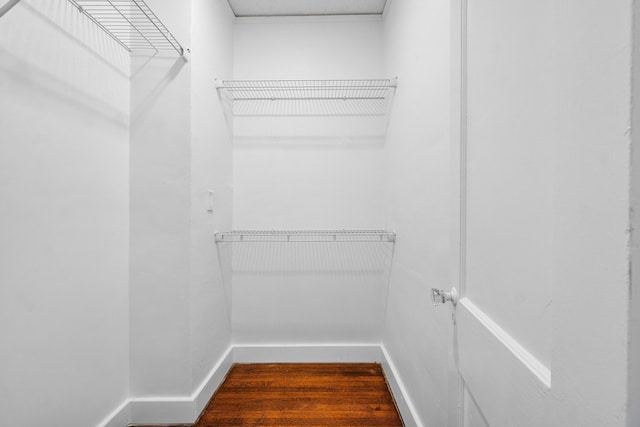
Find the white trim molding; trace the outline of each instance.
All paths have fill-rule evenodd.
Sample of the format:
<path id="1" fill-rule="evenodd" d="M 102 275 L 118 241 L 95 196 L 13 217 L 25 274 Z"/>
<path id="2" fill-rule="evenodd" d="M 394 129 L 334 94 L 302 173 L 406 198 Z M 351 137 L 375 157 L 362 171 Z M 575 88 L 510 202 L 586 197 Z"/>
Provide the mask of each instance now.
<path id="1" fill-rule="evenodd" d="M 302 344 L 264 345 L 238 344 L 233 347 L 233 358 L 235 363 L 382 363 L 382 357 L 380 344 L 362 344 L 352 345 L 332 344 L 324 345 Z"/>
<path id="2" fill-rule="evenodd" d="M 511 352 L 514 357 L 532 373 L 536 376 L 540 383 L 546 387 L 547 391 L 551 389 L 551 370 L 541 362 L 533 355 L 528 351 L 516 340 L 471 301 L 467 298 L 463 298 L 459 302 L 462 306 L 468 310 L 503 346 Z"/>
<path id="3" fill-rule="evenodd" d="M 195 409 L 196 421 L 216 391 L 221 385 L 234 362 L 233 355 L 233 347 L 229 347 L 223 356 L 214 367 L 211 372 L 194 394 Z"/>
<path id="4" fill-rule="evenodd" d="M 212 369 L 207 377 L 194 392 L 190 397 L 173 397 L 133 398 L 124 403 L 106 422 L 99 427 L 124 427 L 128 425 L 157 424 L 163 425 L 170 424 L 194 424 L 217 389 L 221 385 L 233 363 L 233 348 L 229 347 Z"/>
<path id="5" fill-rule="evenodd" d="M 180 424 L 193 424 L 196 418 L 195 409 L 195 400 L 189 397 L 156 397 L 152 398 L 135 398 L 130 401 L 130 425 Z"/>
<path id="6" fill-rule="evenodd" d="M 129 408 L 130 400 L 128 399 L 123 402 L 123 403 L 107 416 L 105 420 L 97 425 L 100 427 L 120 427 L 127 426 L 129 422 L 130 418 L 130 413 Z"/>
<path id="7" fill-rule="evenodd" d="M 387 352 L 383 345 L 380 348 L 383 356 L 382 367 L 388 384 L 396 403 L 399 412 L 406 427 L 422 427 L 422 425 L 419 421 L 415 407 L 393 362 L 390 356 Z"/>

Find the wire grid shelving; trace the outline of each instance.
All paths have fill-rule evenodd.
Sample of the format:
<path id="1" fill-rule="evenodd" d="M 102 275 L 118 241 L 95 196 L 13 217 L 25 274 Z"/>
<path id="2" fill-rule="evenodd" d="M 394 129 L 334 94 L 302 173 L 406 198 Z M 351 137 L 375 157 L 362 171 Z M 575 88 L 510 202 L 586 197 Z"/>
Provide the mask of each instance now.
<path id="1" fill-rule="evenodd" d="M 227 232 L 220 232 L 215 234 L 215 239 L 216 243 L 227 242 L 281 242 L 285 243 L 290 242 L 371 242 L 394 243 L 396 239 L 396 233 L 383 230 L 235 230 Z"/>
<path id="2" fill-rule="evenodd" d="M 385 115 L 397 85 L 397 79 L 393 79 L 343 80 L 216 80 L 216 87 L 232 104 L 233 115 L 287 115 L 291 116 L 302 115 Z"/>
<path id="3" fill-rule="evenodd" d="M 163 51 L 176 51 L 180 56 L 184 55 L 184 49 L 172 34 L 150 8 L 144 0 L 69 0 L 74 6 L 124 48 L 130 52 L 146 50 Z"/>

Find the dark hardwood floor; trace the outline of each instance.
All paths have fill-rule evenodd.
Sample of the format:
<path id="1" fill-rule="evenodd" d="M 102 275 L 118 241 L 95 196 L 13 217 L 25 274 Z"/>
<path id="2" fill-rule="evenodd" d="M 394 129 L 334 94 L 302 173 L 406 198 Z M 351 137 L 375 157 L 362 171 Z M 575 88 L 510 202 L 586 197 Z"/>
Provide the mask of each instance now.
<path id="1" fill-rule="evenodd" d="M 239 364 L 233 366 L 226 379 L 210 402 L 196 425 L 197 427 L 258 426 L 380 426 L 388 427 L 403 426 L 379 364 Z"/>

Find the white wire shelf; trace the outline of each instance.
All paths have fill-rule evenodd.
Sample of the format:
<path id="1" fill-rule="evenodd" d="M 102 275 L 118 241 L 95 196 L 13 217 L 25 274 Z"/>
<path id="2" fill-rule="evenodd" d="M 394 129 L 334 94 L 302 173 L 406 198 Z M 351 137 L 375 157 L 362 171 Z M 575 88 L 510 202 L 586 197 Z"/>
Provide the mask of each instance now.
<path id="1" fill-rule="evenodd" d="M 130 52 L 147 50 L 162 51 L 175 51 L 180 55 L 184 55 L 184 49 L 171 33 L 143 0 L 69 0 L 78 10 L 84 14 L 124 48 Z"/>
<path id="2" fill-rule="evenodd" d="M 319 242 L 387 242 L 394 243 L 396 239 L 396 233 L 382 230 L 236 230 L 232 231 L 215 233 L 215 243 L 226 242 Z"/>
<path id="3" fill-rule="evenodd" d="M 216 80 L 216 88 L 232 105 L 232 112 L 234 116 L 283 115 L 290 116 L 331 115 L 383 115 L 387 113 L 390 102 L 397 86 L 397 78 L 391 79 L 343 80 Z"/>

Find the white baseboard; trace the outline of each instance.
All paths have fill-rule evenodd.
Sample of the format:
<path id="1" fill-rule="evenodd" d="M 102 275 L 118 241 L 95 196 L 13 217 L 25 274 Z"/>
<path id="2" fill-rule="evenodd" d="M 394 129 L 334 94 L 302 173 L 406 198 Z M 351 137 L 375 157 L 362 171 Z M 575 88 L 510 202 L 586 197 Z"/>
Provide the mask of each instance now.
<path id="1" fill-rule="evenodd" d="M 129 406 L 130 401 L 131 400 L 127 399 L 107 417 L 104 421 L 99 424 L 99 427 L 120 427 L 127 426 L 129 422 L 130 417 Z"/>
<path id="2" fill-rule="evenodd" d="M 226 376 L 233 363 L 381 363 L 386 377 L 405 425 L 409 427 L 421 427 L 412 403 L 389 355 L 381 344 L 336 345 L 266 345 L 238 344 L 230 347 L 212 369 L 209 375 L 190 397 L 133 398 L 125 402 L 112 413 L 99 427 L 125 427 L 129 425 L 144 425 L 190 424 L 194 423 Z"/>
<path id="3" fill-rule="evenodd" d="M 103 427 L 125 427 L 129 425 L 143 425 L 194 424 L 208 402 L 223 381 L 233 362 L 233 350 L 231 346 L 218 361 L 206 378 L 191 396 L 187 397 L 132 398 L 128 403 L 128 422 L 111 422 Z"/>
<path id="4" fill-rule="evenodd" d="M 239 344 L 234 346 L 233 357 L 235 363 L 351 363 L 382 362 L 381 348 L 379 344 L 369 344 L 347 345 L 340 344 L 318 345 L 309 344 L 293 345 L 261 345 Z"/>
<path id="5" fill-rule="evenodd" d="M 222 383 L 234 362 L 233 346 L 229 348 L 213 368 L 211 372 L 194 394 L 196 420 L 205 408 L 213 395 Z"/>
<path id="6" fill-rule="evenodd" d="M 405 427 L 422 427 L 413 404 L 399 375 L 391 358 L 384 347 L 385 346 L 381 346 L 380 349 L 382 353 L 383 357 L 382 367 L 388 383 L 394 397 L 398 409 L 402 417 Z"/>
<path id="7" fill-rule="evenodd" d="M 190 424 L 194 423 L 196 417 L 195 412 L 195 403 L 194 399 L 187 397 L 183 398 L 177 397 L 159 397 L 157 398 L 136 398 L 131 400 L 129 405 L 130 409 L 129 425 L 155 425 L 178 424 Z"/>

